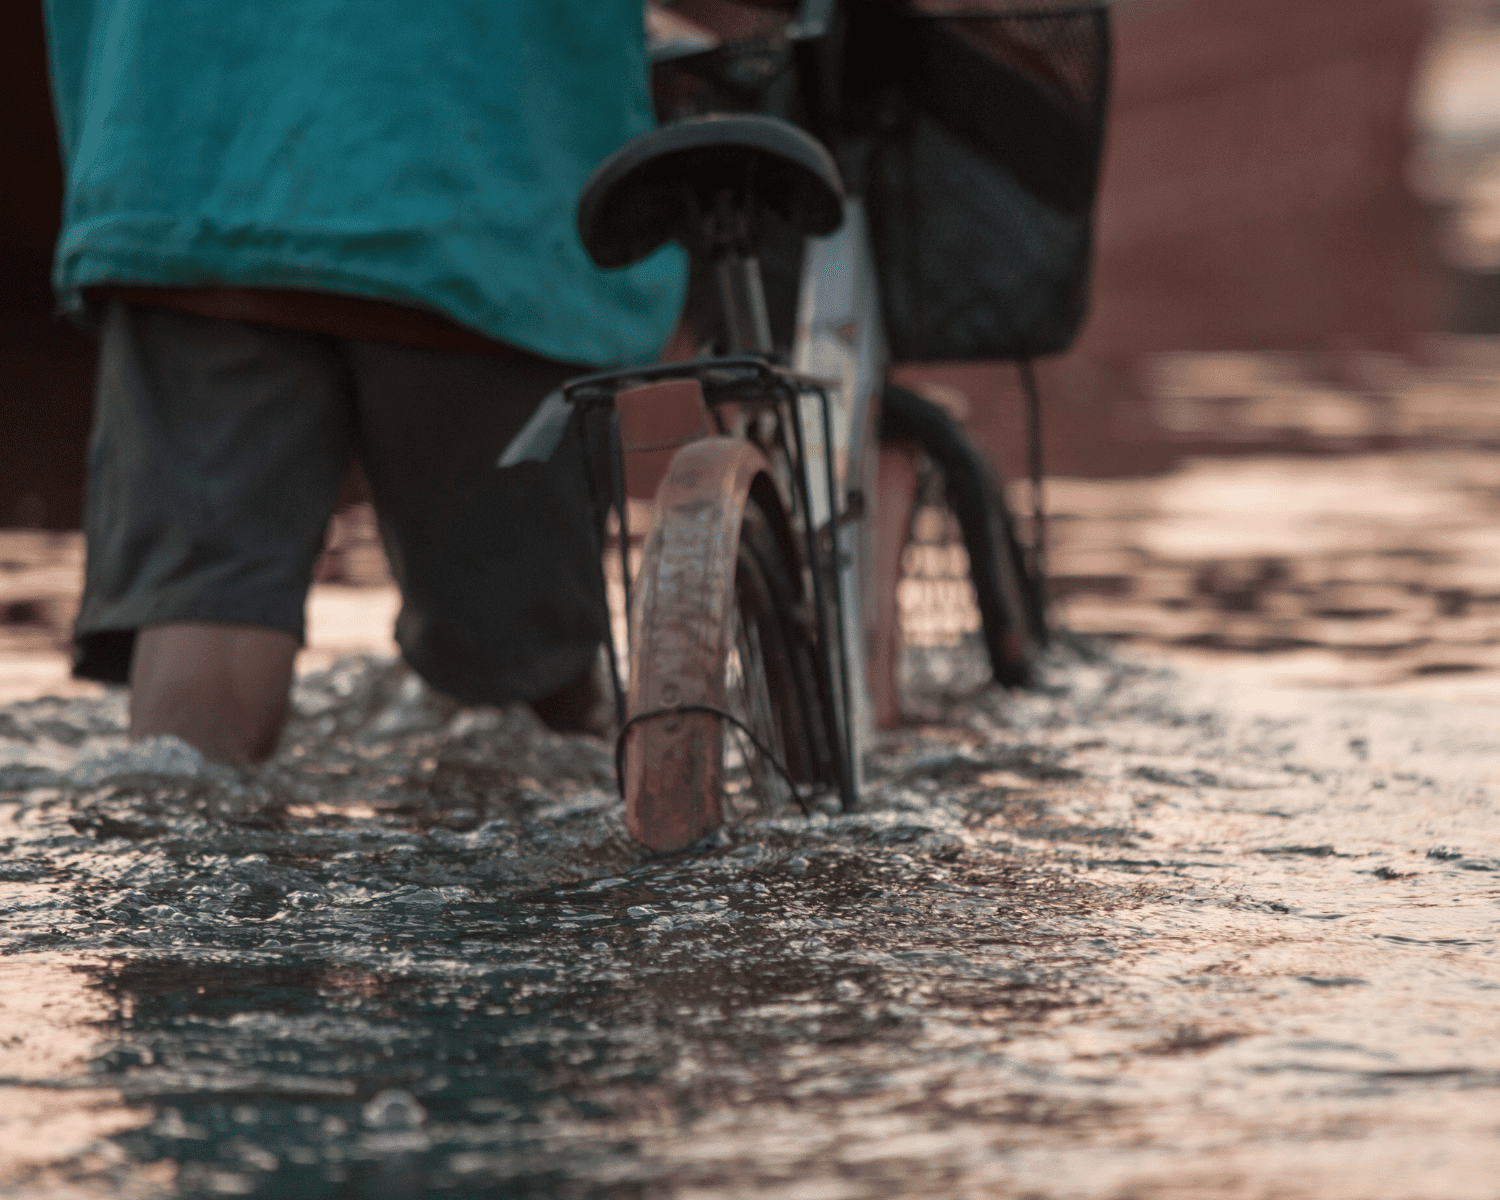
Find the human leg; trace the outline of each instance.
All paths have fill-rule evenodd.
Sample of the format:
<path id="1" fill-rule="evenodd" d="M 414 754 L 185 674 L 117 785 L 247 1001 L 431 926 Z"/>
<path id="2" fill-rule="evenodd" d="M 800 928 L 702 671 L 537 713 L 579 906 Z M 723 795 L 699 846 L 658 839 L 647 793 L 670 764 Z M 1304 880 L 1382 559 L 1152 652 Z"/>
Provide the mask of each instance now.
<path id="1" fill-rule="evenodd" d="M 351 436 L 346 368 L 335 346 L 315 336 L 114 303 L 103 328 L 85 520 L 88 546 L 84 599 L 75 631 L 75 675 L 132 685 L 132 734 L 176 733 L 214 759 L 254 761 L 271 753 L 284 715 L 292 658 L 302 638 L 305 595 L 348 454 Z"/>
<path id="2" fill-rule="evenodd" d="M 596 523 L 578 437 L 566 436 L 549 462 L 496 468 L 499 454 L 545 396 L 581 369 L 564 364 L 452 354 L 369 343 L 351 343 L 350 356 L 358 394 L 358 442 L 394 574 L 404 593 L 396 637 L 408 662 L 429 684 L 469 704 L 529 700 L 553 728 L 587 728 L 591 723 L 582 712 L 598 698 L 587 682 L 608 624 Z"/>
<path id="3" fill-rule="evenodd" d="M 283 631 L 248 626 L 174 622 L 138 630 L 131 666 L 130 736 L 135 739 L 164 734 L 177 735 L 214 761 L 243 764 L 262 762 L 274 753 L 284 721 L 298 640 Z"/>

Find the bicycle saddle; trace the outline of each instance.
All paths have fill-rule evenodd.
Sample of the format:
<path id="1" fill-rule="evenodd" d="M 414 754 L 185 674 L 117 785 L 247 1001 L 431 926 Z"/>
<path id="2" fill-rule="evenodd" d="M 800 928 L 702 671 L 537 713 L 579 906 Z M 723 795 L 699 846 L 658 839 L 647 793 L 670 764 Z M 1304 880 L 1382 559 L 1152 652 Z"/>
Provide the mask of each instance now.
<path id="1" fill-rule="evenodd" d="M 671 240 L 693 247 L 702 244 L 706 216 L 716 211 L 725 192 L 733 209 L 748 216 L 753 229 L 755 213 L 766 208 L 806 236 L 828 235 L 842 223 L 843 185 L 831 155 L 817 140 L 788 122 L 770 116 L 708 114 L 670 125 L 632 140 L 597 166 L 580 196 L 577 215 L 581 241 L 594 262 L 602 268 L 623 267 L 640 260 Z"/>

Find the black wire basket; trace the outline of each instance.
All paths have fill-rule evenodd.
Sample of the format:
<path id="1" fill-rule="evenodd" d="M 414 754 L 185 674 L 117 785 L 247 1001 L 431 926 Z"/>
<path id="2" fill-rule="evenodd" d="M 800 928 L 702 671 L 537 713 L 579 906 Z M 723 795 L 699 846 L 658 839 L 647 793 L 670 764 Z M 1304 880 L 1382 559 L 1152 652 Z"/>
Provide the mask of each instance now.
<path id="1" fill-rule="evenodd" d="M 1088 301 L 1094 213 L 1103 148 L 1110 65 L 1110 18 L 1105 5 L 1021 6 L 991 0 L 962 7 L 851 5 L 843 63 L 842 157 L 866 198 L 893 357 L 906 361 L 1034 358 L 1068 349 L 1084 320 Z"/>

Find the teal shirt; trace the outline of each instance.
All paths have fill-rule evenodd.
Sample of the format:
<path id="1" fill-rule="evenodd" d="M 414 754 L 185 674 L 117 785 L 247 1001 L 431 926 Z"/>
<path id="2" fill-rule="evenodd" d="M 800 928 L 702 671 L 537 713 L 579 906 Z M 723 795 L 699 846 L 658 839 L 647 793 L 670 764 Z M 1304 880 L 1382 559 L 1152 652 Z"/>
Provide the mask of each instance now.
<path id="1" fill-rule="evenodd" d="M 332 291 L 430 308 L 493 338 L 569 363 L 612 364 L 649 360 L 666 340 L 683 298 L 684 261 L 674 247 L 624 271 L 599 271 L 588 259 L 575 230 L 576 198 L 594 165 L 624 142 L 652 127 L 640 0 L 45 0 L 55 103 L 66 178 L 64 217 L 53 278 L 65 307 L 77 308 L 79 289 L 101 283 L 183 286 L 223 285 Z"/>

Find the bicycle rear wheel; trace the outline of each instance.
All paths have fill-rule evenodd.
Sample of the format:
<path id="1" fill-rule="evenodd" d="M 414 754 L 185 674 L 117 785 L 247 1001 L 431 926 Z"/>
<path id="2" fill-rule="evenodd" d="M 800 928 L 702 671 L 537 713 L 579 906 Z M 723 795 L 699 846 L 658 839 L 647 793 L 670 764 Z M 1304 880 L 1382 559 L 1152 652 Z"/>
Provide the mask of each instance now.
<path id="1" fill-rule="evenodd" d="M 658 852 L 684 848 L 721 824 L 787 808 L 799 800 L 794 786 L 827 779 L 829 716 L 809 635 L 799 616 L 801 588 L 764 456 L 744 441 L 717 437 L 693 443 L 678 453 L 657 495 L 656 508 L 636 582 L 623 769 L 627 827 L 635 838 Z"/>
<path id="2" fill-rule="evenodd" d="M 992 468 L 958 423 L 938 406 L 907 389 L 888 383 L 882 396 L 882 437 L 914 439 L 944 476 L 947 505 L 957 520 L 968 559 L 970 577 L 981 617 L 984 637 L 995 680 L 1007 686 L 1026 686 L 1031 682 L 1037 661 L 1048 640 L 1048 630 L 1036 581 L 1030 575 L 1002 487 Z"/>

